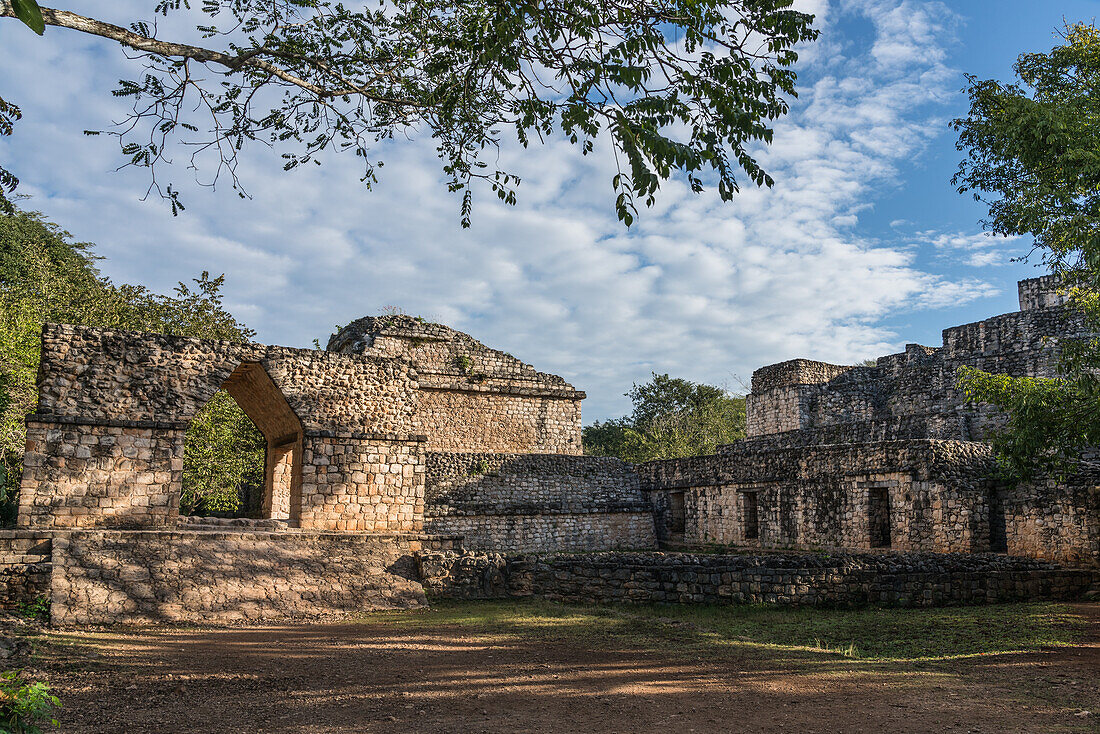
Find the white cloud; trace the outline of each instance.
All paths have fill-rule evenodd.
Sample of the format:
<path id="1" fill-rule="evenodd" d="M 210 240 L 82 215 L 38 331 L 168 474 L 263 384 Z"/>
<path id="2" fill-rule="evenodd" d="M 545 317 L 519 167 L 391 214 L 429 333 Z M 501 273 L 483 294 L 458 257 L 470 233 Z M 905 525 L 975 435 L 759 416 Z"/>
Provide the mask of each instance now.
<path id="1" fill-rule="evenodd" d="M 586 158 L 560 139 L 525 150 L 506 144 L 500 161 L 523 177 L 519 207 L 499 206 L 486 190 L 476 196 L 473 230 L 458 229 L 458 200 L 444 192 L 430 139 L 386 145 L 381 184 L 369 194 L 358 183 L 355 159 L 333 156 L 320 168 L 283 174 L 277 157 L 261 147 L 245 151 L 240 172 L 254 198 L 240 201 L 227 187 L 214 192 L 183 186 L 189 210 L 174 220 L 159 201 L 138 202 L 145 181 L 140 171 L 111 172 L 118 162 L 110 140 L 82 138 L 81 131 L 121 117 L 126 107 L 107 93 L 118 79 L 134 71 L 113 46 L 73 34 L 51 32 L 42 40 L 8 23 L 0 24 L 0 55 L 8 68 L 22 63 L 39 71 L 10 81 L 4 96 L 24 106 L 25 118 L 0 153 L 22 177 L 32 203 L 82 238 L 99 243 L 108 275 L 164 290 L 204 269 L 226 273 L 228 303 L 268 342 L 307 346 L 315 336 L 323 341 L 333 326 L 391 304 L 450 324 L 545 370 L 560 373 L 589 393 L 586 419 L 624 413 L 623 393 L 653 370 L 719 384 L 769 363 L 799 355 L 843 363 L 899 349 L 905 338 L 880 325 L 884 317 L 907 309 L 940 307 L 990 295 L 991 287 L 976 279 L 953 280 L 922 270 L 911 247 L 882 245 L 859 235 L 860 217 L 882 191 L 901 186 L 900 171 L 942 127 L 940 105 L 956 84 L 945 60 L 955 21 L 944 5 L 903 0 L 804 0 L 799 4 L 822 18 L 823 40 L 807 49 L 801 66 L 802 95 L 759 159 L 778 182 L 773 190 L 744 189 L 733 204 L 722 204 L 713 193 L 695 197 L 682 182 L 670 182 L 630 232 L 616 222 L 612 209 L 613 158 L 603 146 Z M 862 46 L 839 36 L 840 23 L 855 16 L 870 24 L 875 36 Z M 990 251 L 948 243 L 942 247 L 984 257 Z M 916 239 L 939 246 L 937 235 L 925 233 Z M 181 166 L 173 180 L 188 179 Z"/>

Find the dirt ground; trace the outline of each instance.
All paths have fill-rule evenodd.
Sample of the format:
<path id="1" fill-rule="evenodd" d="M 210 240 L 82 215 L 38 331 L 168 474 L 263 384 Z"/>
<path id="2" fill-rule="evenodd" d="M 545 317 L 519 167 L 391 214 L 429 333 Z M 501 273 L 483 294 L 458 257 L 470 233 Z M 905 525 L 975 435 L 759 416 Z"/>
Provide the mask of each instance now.
<path id="1" fill-rule="evenodd" d="M 1083 644 L 1035 652 L 975 655 L 956 659 L 904 661 L 858 660 L 834 652 L 736 646 L 713 654 L 676 646 L 674 628 L 670 645 L 647 650 L 589 636 L 584 643 L 549 623 L 528 638 L 495 634 L 461 622 L 408 626 L 385 616 L 349 623 L 233 629 L 178 629 L 53 633 L 39 640 L 39 655 L 26 672 L 49 682 L 64 704 L 60 714 L 63 732 L 197 732 L 425 732 L 820 732 L 1033 732 L 1100 731 L 1100 603 L 1072 607 L 1088 624 Z"/>

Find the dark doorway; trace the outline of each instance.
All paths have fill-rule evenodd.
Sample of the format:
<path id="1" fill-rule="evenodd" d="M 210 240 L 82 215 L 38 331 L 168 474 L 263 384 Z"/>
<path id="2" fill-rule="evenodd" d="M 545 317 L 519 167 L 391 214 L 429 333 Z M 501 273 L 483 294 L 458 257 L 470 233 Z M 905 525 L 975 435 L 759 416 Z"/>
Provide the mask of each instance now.
<path id="1" fill-rule="evenodd" d="M 686 513 L 684 492 L 673 492 L 669 494 L 669 540 L 676 542 L 683 542 L 686 524 Z"/>
<path id="2" fill-rule="evenodd" d="M 1004 491 L 1000 489 L 995 489 L 990 493 L 989 502 L 989 523 L 990 551 L 996 553 L 1007 553 L 1008 549 L 1007 538 L 1007 526 L 1004 502 Z"/>
<path id="3" fill-rule="evenodd" d="M 742 492 L 742 499 L 743 522 L 744 538 L 747 540 L 759 539 L 759 521 L 758 498 L 757 492 Z"/>
<path id="4" fill-rule="evenodd" d="M 875 548 L 887 548 L 892 546 L 890 512 L 890 501 L 888 488 L 883 487 L 877 487 L 869 489 L 869 502 L 868 507 L 870 535 L 870 547 Z"/>

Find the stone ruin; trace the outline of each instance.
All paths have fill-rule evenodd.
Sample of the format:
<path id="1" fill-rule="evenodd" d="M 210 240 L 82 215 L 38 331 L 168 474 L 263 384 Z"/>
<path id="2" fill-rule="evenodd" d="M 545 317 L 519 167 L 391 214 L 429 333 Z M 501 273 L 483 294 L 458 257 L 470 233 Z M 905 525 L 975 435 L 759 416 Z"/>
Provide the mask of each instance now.
<path id="1" fill-rule="evenodd" d="M 1051 376 L 1057 337 L 1081 328 L 1048 277 L 1020 282 L 1021 311 L 945 330 L 942 347 L 910 346 L 872 366 L 839 366 L 799 359 L 757 370 L 748 399 L 748 438 L 720 449 L 716 455 L 632 465 L 580 452 L 582 391 L 451 328 L 404 316 L 362 318 L 333 335 L 325 351 L 181 338 L 53 324 L 44 327 L 37 412 L 30 417 L 17 529 L 0 531 L 0 606 L 48 595 L 55 624 L 178 621 L 221 621 L 318 615 L 425 604 L 425 591 L 463 596 L 535 595 L 637 601 L 754 600 L 792 603 L 959 603 L 1024 597 L 1071 597 L 1084 592 L 1100 559 L 1097 477 L 1082 475 L 1024 485 L 998 485 L 991 477 L 990 447 L 983 441 L 1003 418 L 985 406 L 969 406 L 954 385 L 961 364 L 1016 375 Z M 191 420 L 219 389 L 226 390 L 260 429 L 267 442 L 262 519 L 222 520 L 179 516 L 185 434 Z M 913 561 L 898 553 L 828 569 L 802 555 L 707 561 L 643 551 L 718 545 L 763 549 L 1008 555 L 972 562 L 946 555 L 922 562 L 927 578 L 913 576 Z M 538 558 L 525 555 L 630 550 L 636 553 Z"/>

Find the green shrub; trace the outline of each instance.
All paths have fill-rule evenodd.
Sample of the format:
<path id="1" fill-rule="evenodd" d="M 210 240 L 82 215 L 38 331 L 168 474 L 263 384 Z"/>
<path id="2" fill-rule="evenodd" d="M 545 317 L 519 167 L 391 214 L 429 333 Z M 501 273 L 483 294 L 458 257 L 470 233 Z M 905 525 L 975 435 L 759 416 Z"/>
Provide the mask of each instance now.
<path id="1" fill-rule="evenodd" d="M 53 712 L 60 707 L 59 699 L 49 693 L 49 686 L 41 682 L 25 682 L 21 677 L 21 671 L 12 670 L 0 673 L 0 734 L 40 734 L 42 730 L 38 724 L 48 722 L 56 727 L 59 722 L 53 718 Z"/>
<path id="2" fill-rule="evenodd" d="M 50 599 L 47 595 L 42 595 L 29 602 L 24 601 L 18 604 L 18 613 L 22 616 L 45 621 L 49 621 L 50 609 Z"/>

